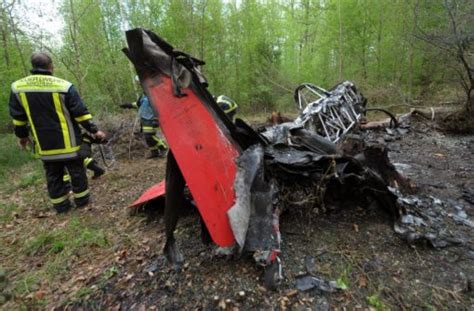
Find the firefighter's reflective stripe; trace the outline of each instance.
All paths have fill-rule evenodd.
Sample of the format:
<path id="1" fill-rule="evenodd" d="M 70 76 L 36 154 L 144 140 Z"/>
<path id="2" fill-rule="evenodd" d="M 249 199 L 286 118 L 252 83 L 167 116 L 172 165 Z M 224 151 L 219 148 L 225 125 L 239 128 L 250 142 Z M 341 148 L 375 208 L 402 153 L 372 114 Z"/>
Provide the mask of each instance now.
<path id="1" fill-rule="evenodd" d="M 35 127 L 32 121 L 29 106 L 25 93 L 21 92 L 23 93 L 18 94 L 20 95 L 20 100 L 23 107 L 24 108 L 28 118 L 34 138 L 37 145 L 37 150 L 39 155 L 40 153 L 40 156 L 42 151 L 38 142 L 39 142 Z"/>
<path id="2" fill-rule="evenodd" d="M 224 96 L 223 97 L 222 95 L 217 98 L 217 103 L 221 104 L 225 104 L 228 105 L 228 108 L 224 110 L 225 113 L 229 113 L 237 109 L 238 105 L 233 101 L 230 100 Z"/>
<path id="3" fill-rule="evenodd" d="M 41 156 L 52 156 L 57 155 L 63 157 L 64 157 L 65 154 L 71 153 L 73 157 L 77 156 L 76 152 L 79 151 L 80 147 L 81 146 L 75 146 L 77 147 L 72 147 L 67 150 L 65 149 L 59 149 L 43 150 L 39 148 L 40 149 L 39 152 Z M 49 158 L 52 159 L 54 158 Z"/>
<path id="4" fill-rule="evenodd" d="M 226 114 L 231 112 L 237 109 L 237 108 L 236 104 L 235 106 L 229 108 L 223 111 L 226 113 Z"/>
<path id="5" fill-rule="evenodd" d="M 88 167 L 87 166 L 93 161 L 93 158 L 89 157 L 88 157 L 84 159 L 84 166 Z"/>
<path id="6" fill-rule="evenodd" d="M 51 92 L 66 93 L 72 85 L 70 82 L 61 79 L 53 76 L 47 75 L 39 75 L 38 74 L 29 76 L 17 81 L 12 84 L 12 91 L 16 93 L 27 92 Z"/>
<path id="7" fill-rule="evenodd" d="M 90 114 L 85 114 L 87 115 L 80 116 L 75 118 L 75 119 L 77 122 L 81 122 L 92 119 L 92 115 Z"/>
<path id="8" fill-rule="evenodd" d="M 142 131 L 145 133 L 152 133 L 156 132 L 157 128 L 158 127 L 148 126 L 142 126 Z"/>
<path id="9" fill-rule="evenodd" d="M 161 146 L 162 147 L 167 148 L 167 144 L 164 141 L 164 140 L 159 137 L 155 135 L 155 136 L 152 137 L 154 141 L 155 140 L 157 142 L 157 146 Z"/>
<path id="10" fill-rule="evenodd" d="M 89 189 L 86 189 L 86 190 L 79 193 L 74 193 L 74 197 L 77 199 L 87 196 L 89 193 Z"/>
<path id="11" fill-rule="evenodd" d="M 40 157 L 39 152 L 39 148 L 37 143 L 33 140 L 34 150 L 34 155 L 33 155 L 35 159 L 39 159 Z"/>
<path id="12" fill-rule="evenodd" d="M 13 119 L 13 124 L 16 126 L 26 126 L 28 122 L 26 121 L 22 121 Z"/>
<path id="13" fill-rule="evenodd" d="M 51 203 L 56 204 L 60 204 L 66 201 L 67 199 L 68 201 L 68 194 L 67 194 L 65 195 L 64 195 L 58 198 L 50 198 Z"/>
<path id="14" fill-rule="evenodd" d="M 51 155 L 47 155 L 41 154 L 40 157 L 42 160 L 46 160 L 46 161 L 71 159 L 77 158 L 77 154 L 75 151 L 74 153 L 58 154 Z M 79 146 L 78 149 L 79 151 Z"/>
<path id="15" fill-rule="evenodd" d="M 63 175 L 63 180 L 64 182 L 68 182 L 71 181 L 71 178 L 69 174 L 67 173 Z"/>
<path id="16" fill-rule="evenodd" d="M 60 121 L 60 125 L 63 136 L 65 149 L 64 147 L 65 154 L 66 153 L 73 152 L 71 149 L 70 130 L 64 114 L 58 93 L 52 93 L 53 99 L 54 104 L 56 112 Z"/>

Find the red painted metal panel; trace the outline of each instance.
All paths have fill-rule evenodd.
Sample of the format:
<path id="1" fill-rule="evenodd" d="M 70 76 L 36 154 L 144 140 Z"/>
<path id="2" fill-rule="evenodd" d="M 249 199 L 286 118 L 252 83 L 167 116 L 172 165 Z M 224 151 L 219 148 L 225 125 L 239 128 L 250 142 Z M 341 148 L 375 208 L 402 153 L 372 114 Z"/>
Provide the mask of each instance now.
<path id="1" fill-rule="evenodd" d="M 128 205 L 129 208 L 144 204 L 145 203 L 151 200 L 166 196 L 165 195 L 165 181 L 161 181 L 161 182 L 149 188 L 135 201 L 129 206 Z"/>
<path id="2" fill-rule="evenodd" d="M 214 242 L 223 247 L 232 245 L 235 241 L 228 218 L 227 212 L 234 203 L 235 195 L 233 188 L 234 179 L 237 169 L 234 159 L 239 155 L 238 149 L 224 133 L 209 110 L 190 89 L 181 89 L 187 96 L 176 98 L 173 94 L 171 79 L 165 76 L 161 76 L 152 80 L 148 78 L 144 84 L 151 102 L 158 113 L 160 120 L 160 126 L 181 170 L 198 208 L 208 228 Z M 160 79 L 159 83 L 156 79 Z"/>

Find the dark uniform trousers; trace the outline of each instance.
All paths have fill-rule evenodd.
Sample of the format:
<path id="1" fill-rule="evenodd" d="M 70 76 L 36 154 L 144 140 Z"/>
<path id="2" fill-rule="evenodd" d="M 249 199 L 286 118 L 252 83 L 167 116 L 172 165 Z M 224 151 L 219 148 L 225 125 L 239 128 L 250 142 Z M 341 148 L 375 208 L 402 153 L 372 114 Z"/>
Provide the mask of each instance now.
<path id="1" fill-rule="evenodd" d="M 46 173 L 47 186 L 48 192 L 54 207 L 54 208 L 58 210 L 70 208 L 69 193 L 69 188 L 70 190 L 69 182 L 63 179 L 65 170 L 67 170 L 71 177 L 71 184 L 75 203 L 78 207 L 86 205 L 89 201 L 90 196 L 88 188 L 88 182 L 86 172 L 82 158 L 76 158 L 78 159 L 63 161 L 51 161 L 43 162 Z"/>

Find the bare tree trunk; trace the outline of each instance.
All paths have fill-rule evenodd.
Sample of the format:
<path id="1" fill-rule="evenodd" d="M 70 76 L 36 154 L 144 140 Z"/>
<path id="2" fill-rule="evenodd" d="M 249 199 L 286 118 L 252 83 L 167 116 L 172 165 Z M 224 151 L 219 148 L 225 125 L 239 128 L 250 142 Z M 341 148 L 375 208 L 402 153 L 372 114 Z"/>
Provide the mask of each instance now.
<path id="1" fill-rule="evenodd" d="M 367 62 L 368 54 L 368 44 L 367 40 L 368 26 L 368 13 L 369 15 L 368 9 L 366 5 L 364 5 L 363 8 L 363 24 L 361 40 L 362 45 L 361 46 L 361 60 L 363 72 L 363 77 L 366 82 L 368 78 Z"/>
<path id="2" fill-rule="evenodd" d="M 474 113 L 474 100 L 472 97 L 472 93 L 474 89 L 474 78 L 473 73 L 474 69 L 470 65 L 466 57 L 467 52 L 467 47 L 464 41 L 460 36 L 457 23 L 456 14 L 458 12 L 453 12 L 453 10 L 457 10 L 459 6 L 453 6 L 446 0 L 445 1 L 445 6 L 447 10 L 449 18 L 451 23 L 452 31 L 455 37 L 456 47 L 456 56 L 458 61 L 464 69 L 466 73 L 467 77 L 466 79 L 461 76 L 461 83 L 465 90 L 467 96 L 465 105 L 466 111 L 470 113 Z"/>
<path id="3" fill-rule="evenodd" d="M 303 52 L 306 46 L 307 46 L 308 34 L 308 29 L 310 9 L 310 5 L 309 0 L 307 0 L 302 2 L 302 4 L 304 8 L 304 14 L 305 12 L 304 19 L 304 31 L 301 38 L 300 38 L 298 46 L 299 48 L 298 52 L 297 67 L 297 75 L 300 75 L 300 71 L 302 67 L 301 65 L 303 62 L 304 53 Z"/>
<path id="4" fill-rule="evenodd" d="M 407 99 L 409 103 L 411 103 L 413 99 L 413 83 L 414 61 L 414 40 L 413 38 L 409 40 L 409 59 L 408 78 L 408 82 Z M 413 18 L 412 33 L 414 33 L 416 29 L 417 22 L 417 18 L 416 9 L 417 11 L 419 1 L 417 0 L 415 4 L 415 6 L 412 11 L 413 15 Z"/>
<path id="5" fill-rule="evenodd" d="M 23 50 L 20 45 L 18 38 L 18 30 L 16 27 L 15 20 L 13 14 L 13 10 L 15 2 L 13 1 L 10 6 L 8 10 L 8 19 L 10 24 L 10 28 L 13 35 L 15 45 L 18 51 L 22 65 L 23 70 L 25 75 L 29 74 L 28 73 L 28 69 L 26 65 L 25 58 L 23 52 Z"/>
<path id="6" fill-rule="evenodd" d="M 112 68 L 115 68 L 116 64 L 116 60 L 112 51 L 114 50 L 109 35 L 106 18 L 105 17 L 106 15 L 102 7 L 101 9 L 102 10 L 101 15 L 101 24 L 104 35 L 107 45 L 108 53 L 108 57 L 110 61 Z M 112 84 L 113 91 L 110 91 L 110 96 L 115 100 L 121 103 L 123 102 L 116 75 L 112 74 L 113 75 L 107 75 L 105 78 L 113 80 L 108 84 Z"/>
<path id="7" fill-rule="evenodd" d="M 1 31 L 2 45 L 4 52 L 4 58 L 7 69 L 10 67 L 10 59 L 8 51 L 8 23 L 6 14 L 5 10 L 2 4 L 1 17 Z"/>
<path id="8" fill-rule="evenodd" d="M 204 2 L 203 0 L 201 11 L 201 20 L 200 39 L 200 51 L 199 56 L 200 54 L 200 59 L 204 59 L 205 57 L 204 53 L 205 49 L 204 50 L 205 34 L 205 16 L 207 5 L 207 0 L 205 0 Z"/>
<path id="9" fill-rule="evenodd" d="M 80 94 L 83 90 L 83 76 L 81 68 L 81 56 L 79 48 L 78 39 L 77 37 L 78 33 L 78 22 L 77 17 L 75 13 L 74 7 L 73 0 L 69 0 L 71 18 L 70 19 L 70 23 L 68 28 L 70 37 L 74 52 L 75 70 L 76 71 L 74 75 L 76 78 L 78 84 L 77 87 Z"/>
<path id="10" fill-rule="evenodd" d="M 376 55 L 377 63 L 377 71 L 376 75 L 378 80 L 380 81 L 381 77 L 381 73 L 382 55 L 382 49 L 381 45 L 382 39 L 382 33 L 384 18 L 384 7 L 382 2 L 380 5 L 379 18 L 379 22 L 377 34 L 377 51 Z"/>
<path id="11" fill-rule="evenodd" d="M 339 29 L 339 80 L 343 80 L 344 59 L 343 54 L 343 26 L 341 12 L 341 0 L 339 0 L 338 3 L 338 9 Z"/>
<path id="12" fill-rule="evenodd" d="M 140 94 L 140 91 L 137 86 L 137 84 L 135 81 L 135 77 L 136 75 L 134 67 L 132 63 L 128 61 L 128 65 L 130 74 L 130 80 L 132 84 L 133 89 L 136 96 L 137 98 Z M 127 20 L 127 16 L 125 14 L 124 10 L 122 6 L 122 1 L 117 1 L 117 4 L 119 9 L 120 15 L 122 20 Z M 124 45 L 126 44 L 125 33 L 123 30 L 124 36 L 123 35 Z"/>
<path id="13" fill-rule="evenodd" d="M 188 32 L 186 39 L 188 46 L 183 48 L 191 50 L 193 54 L 197 53 L 197 48 L 195 44 L 195 42 L 194 33 L 190 32 Z M 194 0 L 189 0 L 189 11 L 191 15 L 190 16 L 190 21 L 191 29 L 196 29 L 195 21 L 194 6 Z M 186 14 L 186 12 L 184 11 L 180 13 L 182 14 Z"/>

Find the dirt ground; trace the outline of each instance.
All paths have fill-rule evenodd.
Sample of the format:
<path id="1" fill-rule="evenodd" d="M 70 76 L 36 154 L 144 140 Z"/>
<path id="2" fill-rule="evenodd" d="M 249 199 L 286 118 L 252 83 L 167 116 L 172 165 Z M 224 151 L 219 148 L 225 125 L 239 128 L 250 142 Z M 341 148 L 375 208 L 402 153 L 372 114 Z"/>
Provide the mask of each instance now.
<path id="1" fill-rule="evenodd" d="M 177 239 L 187 261 L 182 272 L 174 272 L 161 254 L 164 243 L 164 227 L 161 216 L 130 215 L 126 207 L 143 191 L 164 177 L 165 159 L 144 160 L 138 143 L 130 160 L 125 154 L 119 159 L 117 167 L 99 180 L 90 182 L 95 201 L 89 207 L 58 216 L 48 210 L 44 182 L 40 180 L 30 185 L 2 190 L 1 200 L 15 205 L 16 209 L 2 220 L 0 260 L 8 281 L 9 301 L 1 307 L 5 310 L 19 309 L 132 310 L 177 309 L 265 309 L 326 310 L 383 309 L 474 310 L 474 249 L 464 246 L 435 249 L 425 245 L 410 246 L 393 232 L 391 219 L 384 212 L 366 206 L 310 217 L 306 211 L 292 210 L 281 217 L 284 281 L 277 291 L 265 290 L 262 281 L 262 269 L 256 266 L 251 256 L 224 259 L 213 256 L 213 246 L 204 246 L 200 240 L 200 227 L 196 212 L 190 212 L 179 221 Z M 472 198 L 474 186 L 474 136 L 447 136 L 435 130 L 432 125 L 420 122 L 399 140 L 388 142 L 391 160 L 417 185 L 417 193 L 463 205 L 470 218 L 474 217 Z M 346 285 L 347 289 L 328 294 L 316 290 L 301 292 L 296 289 L 295 278 L 305 271 L 309 261 L 316 275 Z M 469 238 L 472 246 L 473 228 L 461 225 L 453 225 L 448 228 Z M 44 232 L 54 233 L 49 239 L 37 240 Z M 58 238 L 62 234 L 70 236 L 63 241 Z"/>

